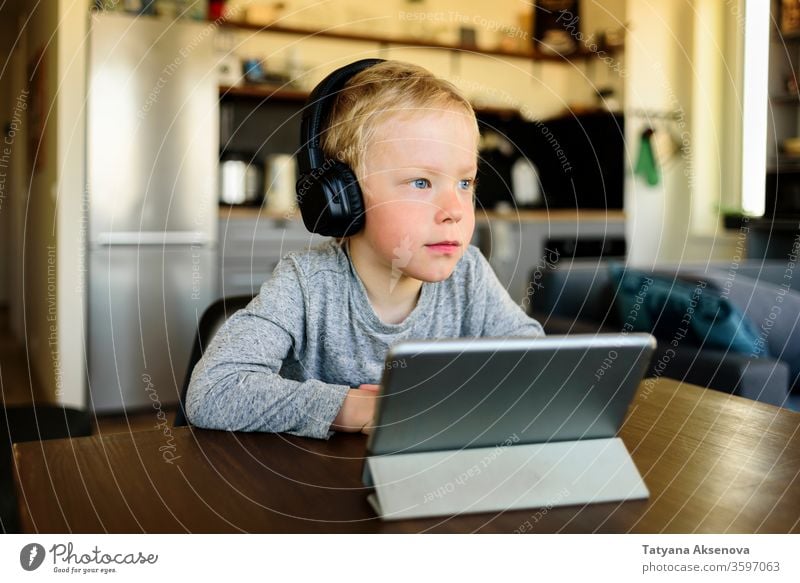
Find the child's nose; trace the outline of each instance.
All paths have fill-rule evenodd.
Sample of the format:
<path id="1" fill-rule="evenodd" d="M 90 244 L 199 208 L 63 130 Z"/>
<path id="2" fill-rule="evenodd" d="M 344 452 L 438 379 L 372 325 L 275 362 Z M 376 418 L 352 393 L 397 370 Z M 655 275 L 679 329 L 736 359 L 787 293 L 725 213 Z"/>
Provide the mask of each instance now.
<path id="1" fill-rule="evenodd" d="M 436 215 L 437 222 L 444 222 L 449 221 L 457 223 L 462 220 L 464 213 L 462 196 L 454 186 L 443 190 L 438 202 L 438 209 Z"/>

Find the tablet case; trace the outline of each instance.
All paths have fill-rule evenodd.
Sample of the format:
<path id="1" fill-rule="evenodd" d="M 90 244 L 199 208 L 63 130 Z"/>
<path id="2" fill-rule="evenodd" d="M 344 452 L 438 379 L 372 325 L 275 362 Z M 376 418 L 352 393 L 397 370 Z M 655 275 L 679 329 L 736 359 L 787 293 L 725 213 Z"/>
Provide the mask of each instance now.
<path id="1" fill-rule="evenodd" d="M 387 356 L 374 430 L 368 443 L 363 480 L 376 491 L 369 499 L 379 516 L 387 520 L 479 512 L 488 512 L 646 498 L 650 495 L 622 441 L 615 435 L 652 356 L 656 342 L 650 334 L 560 335 L 541 338 L 454 339 L 427 341 L 408 341 L 394 345 Z"/>
<path id="2" fill-rule="evenodd" d="M 378 515 L 385 520 L 409 519 L 480 512 L 498 512 L 531 508 L 550 508 L 559 506 L 649 498 L 649 492 L 621 439 L 615 438 L 541 444 L 518 444 L 505 447 L 390 455 L 367 458 L 376 491 L 367 498 Z"/>

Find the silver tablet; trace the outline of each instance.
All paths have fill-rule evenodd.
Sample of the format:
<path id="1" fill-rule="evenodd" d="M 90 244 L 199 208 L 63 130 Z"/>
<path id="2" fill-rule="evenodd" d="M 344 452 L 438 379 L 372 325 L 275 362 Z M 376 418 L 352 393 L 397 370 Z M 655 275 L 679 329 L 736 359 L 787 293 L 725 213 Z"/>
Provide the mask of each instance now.
<path id="1" fill-rule="evenodd" d="M 532 443 L 613 437 L 619 429 L 637 387 L 646 371 L 656 344 L 650 334 L 603 334 L 589 335 L 550 336 L 538 338 L 469 338 L 402 342 L 393 346 L 387 354 L 374 422 L 375 428 L 368 441 L 367 456 L 492 446 L 514 443 Z"/>

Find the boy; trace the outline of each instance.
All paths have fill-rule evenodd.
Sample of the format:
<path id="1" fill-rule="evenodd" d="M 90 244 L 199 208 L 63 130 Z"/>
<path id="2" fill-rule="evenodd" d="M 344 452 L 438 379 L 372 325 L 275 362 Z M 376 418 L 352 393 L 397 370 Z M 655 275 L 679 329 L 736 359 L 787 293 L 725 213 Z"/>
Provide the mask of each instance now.
<path id="1" fill-rule="evenodd" d="M 345 161 L 355 174 L 363 196 L 365 226 L 357 232 L 300 253 L 286 255 L 249 306 L 232 316 L 216 335 L 193 373 L 185 405 L 189 422 L 201 427 L 231 430 L 283 432 L 320 438 L 330 437 L 332 430 L 369 432 L 386 352 L 393 343 L 406 339 L 495 336 L 542 336 L 542 327 L 522 311 L 509 296 L 480 252 L 470 244 L 474 228 L 474 181 L 477 168 L 478 125 L 470 104 L 453 85 L 414 65 L 387 61 L 371 65 L 351 77 L 334 99 L 320 143 L 327 159 Z"/>

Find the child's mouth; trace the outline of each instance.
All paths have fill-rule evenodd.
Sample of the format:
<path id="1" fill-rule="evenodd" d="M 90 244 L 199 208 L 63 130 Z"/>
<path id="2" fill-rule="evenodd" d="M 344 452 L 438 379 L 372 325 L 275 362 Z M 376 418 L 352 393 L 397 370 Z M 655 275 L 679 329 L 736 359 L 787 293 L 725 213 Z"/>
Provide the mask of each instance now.
<path id="1" fill-rule="evenodd" d="M 425 246 L 433 251 L 447 254 L 456 252 L 460 246 L 460 242 L 456 241 L 442 241 L 432 244 L 427 245 Z"/>

